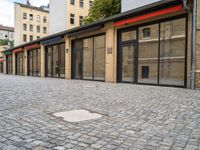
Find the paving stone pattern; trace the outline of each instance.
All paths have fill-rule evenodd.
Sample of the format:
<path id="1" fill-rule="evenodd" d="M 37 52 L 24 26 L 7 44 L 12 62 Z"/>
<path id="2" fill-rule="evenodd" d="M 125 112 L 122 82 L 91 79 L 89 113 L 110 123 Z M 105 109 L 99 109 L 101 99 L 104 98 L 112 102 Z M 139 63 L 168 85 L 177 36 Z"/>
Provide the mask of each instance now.
<path id="1" fill-rule="evenodd" d="M 98 82 L 71 80 L 44 78 L 18 76 L 0 75 L 0 149 L 5 150 L 44 150 L 48 149 L 59 150 L 71 149 L 76 150 L 83 149 L 90 150 L 95 149 L 108 150 L 113 149 L 122 150 L 126 149 L 135 150 L 193 150 L 200 149 L 200 91 L 194 91 L 185 89 L 153 86 L 126 84 L 117 84 Z M 71 123 L 63 121 L 62 118 L 57 118 L 51 115 L 56 112 L 69 111 L 78 109 L 84 109 L 103 114 L 102 118 L 97 120 L 93 120 L 77 123 Z"/>

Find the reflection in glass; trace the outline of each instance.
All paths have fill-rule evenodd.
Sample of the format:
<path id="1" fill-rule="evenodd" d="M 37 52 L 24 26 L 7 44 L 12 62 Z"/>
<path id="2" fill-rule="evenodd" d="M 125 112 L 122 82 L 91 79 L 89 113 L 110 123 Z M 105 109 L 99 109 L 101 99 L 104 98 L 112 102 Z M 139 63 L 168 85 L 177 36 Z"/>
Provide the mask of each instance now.
<path id="1" fill-rule="evenodd" d="M 94 80 L 105 80 L 105 35 L 100 36 L 94 37 Z"/>
<path id="2" fill-rule="evenodd" d="M 184 85 L 185 71 L 185 32 L 185 19 L 183 18 L 184 19 L 180 19 L 167 22 L 161 23 L 161 31 L 160 35 L 161 39 L 160 52 L 160 84 L 183 86 Z"/>
<path id="3" fill-rule="evenodd" d="M 122 48 L 122 81 L 127 82 L 134 82 L 134 63 L 135 51 L 135 47 L 131 44 L 127 45 L 124 45 Z"/>
<path id="4" fill-rule="evenodd" d="M 147 26 L 139 28 L 139 43 L 138 56 L 138 83 L 146 83 L 157 84 L 158 82 L 158 53 L 159 35 L 159 26 L 158 24 L 154 24 L 154 25 Z M 144 29 L 149 29 L 147 30 L 151 33 L 148 33 L 149 36 L 144 35 Z"/>
<path id="5" fill-rule="evenodd" d="M 93 64 L 92 66 L 93 60 L 93 38 L 87 38 L 89 39 L 84 39 L 83 42 L 83 79 L 92 79 L 93 77 L 93 73 L 92 75 L 93 69 Z"/>

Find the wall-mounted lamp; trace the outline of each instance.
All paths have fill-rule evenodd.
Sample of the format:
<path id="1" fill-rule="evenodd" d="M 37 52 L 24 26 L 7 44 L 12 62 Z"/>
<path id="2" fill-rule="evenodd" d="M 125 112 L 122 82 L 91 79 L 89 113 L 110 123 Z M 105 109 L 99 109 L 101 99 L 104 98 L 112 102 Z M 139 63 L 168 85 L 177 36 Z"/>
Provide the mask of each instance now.
<path id="1" fill-rule="evenodd" d="M 68 53 L 68 49 L 66 49 L 66 53 Z"/>

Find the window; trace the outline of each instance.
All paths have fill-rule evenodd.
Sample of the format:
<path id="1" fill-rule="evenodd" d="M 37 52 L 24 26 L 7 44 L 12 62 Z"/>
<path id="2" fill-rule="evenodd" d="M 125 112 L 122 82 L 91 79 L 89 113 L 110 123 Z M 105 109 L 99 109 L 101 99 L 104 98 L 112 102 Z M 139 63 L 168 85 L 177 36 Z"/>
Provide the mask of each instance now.
<path id="1" fill-rule="evenodd" d="M 33 32 L 33 25 L 30 25 L 30 31 Z"/>
<path id="2" fill-rule="evenodd" d="M 146 26 L 139 28 L 139 38 L 138 63 L 138 81 L 139 83 L 154 84 L 158 84 L 158 58 L 159 32 L 159 24 L 155 24 L 147 26 Z M 151 37 L 149 35 L 149 31 L 151 30 L 153 31 Z M 147 39 L 143 38 L 145 37 L 150 37 Z M 145 31 L 145 35 L 144 37 L 144 33 Z"/>
<path id="3" fill-rule="evenodd" d="M 80 0 L 79 3 L 79 5 L 82 9 L 84 6 L 84 0 Z"/>
<path id="4" fill-rule="evenodd" d="M 79 16 L 79 24 L 80 26 L 83 25 L 83 16 Z"/>
<path id="5" fill-rule="evenodd" d="M 23 42 L 27 42 L 27 35 L 24 34 L 23 37 Z"/>
<path id="6" fill-rule="evenodd" d="M 37 26 L 37 33 L 40 33 L 40 26 Z"/>
<path id="7" fill-rule="evenodd" d="M 75 15 L 74 14 L 70 14 L 70 24 L 74 24 L 74 19 Z"/>
<path id="8" fill-rule="evenodd" d="M 160 66 L 159 70 L 160 70 L 159 80 L 160 84 L 169 85 L 184 86 L 185 76 L 185 50 L 186 44 L 185 40 L 186 36 L 186 30 L 185 18 L 181 18 L 183 19 L 174 20 L 166 22 L 161 23 L 160 26 L 160 63 L 159 67 Z"/>
<path id="9" fill-rule="evenodd" d="M 37 22 L 40 22 L 40 15 L 37 15 Z"/>
<path id="10" fill-rule="evenodd" d="M 70 4 L 73 5 L 75 4 L 75 0 L 70 0 Z"/>
<path id="11" fill-rule="evenodd" d="M 33 37 L 34 36 L 30 35 L 30 42 L 33 41 Z"/>
<path id="12" fill-rule="evenodd" d="M 33 14 L 30 14 L 30 20 L 33 20 Z"/>
<path id="13" fill-rule="evenodd" d="M 27 13 L 23 13 L 23 19 L 27 19 Z"/>
<path id="14" fill-rule="evenodd" d="M 43 23 L 46 23 L 47 21 L 47 17 L 45 15 L 43 18 Z"/>
<path id="15" fill-rule="evenodd" d="M 40 39 L 40 36 L 37 36 L 37 39 Z"/>
<path id="16" fill-rule="evenodd" d="M 47 33 L 47 28 L 45 27 L 43 27 L 43 33 Z"/>
<path id="17" fill-rule="evenodd" d="M 93 1 L 91 0 L 89 2 L 89 7 L 90 9 L 93 5 Z"/>
<path id="18" fill-rule="evenodd" d="M 26 31 L 27 31 L 27 25 L 25 24 L 23 24 L 23 30 Z"/>
<path id="19" fill-rule="evenodd" d="M 149 37 L 151 36 L 151 32 L 150 28 L 144 28 L 143 31 L 143 36 L 144 38 Z"/>

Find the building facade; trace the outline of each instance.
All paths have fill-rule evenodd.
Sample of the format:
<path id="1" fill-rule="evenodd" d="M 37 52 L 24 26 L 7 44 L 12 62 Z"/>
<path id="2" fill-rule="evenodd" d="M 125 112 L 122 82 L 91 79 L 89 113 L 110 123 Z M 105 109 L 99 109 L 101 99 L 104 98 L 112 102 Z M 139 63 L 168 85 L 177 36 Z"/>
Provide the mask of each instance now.
<path id="1" fill-rule="evenodd" d="M 47 10 L 45 10 L 41 7 L 35 7 L 30 5 L 27 5 L 19 3 L 15 3 L 15 15 L 14 19 L 15 33 L 14 40 L 15 38 L 15 46 L 28 42 L 35 40 L 48 35 L 49 31 L 49 11 Z"/>
<path id="2" fill-rule="evenodd" d="M 137 9 L 104 19 L 86 26 L 83 26 L 55 34 L 15 47 L 4 52 L 5 56 L 4 67 L 4 73 L 11 72 L 15 75 L 23 75 L 83 80 L 101 81 L 117 83 L 142 84 L 148 85 L 181 87 L 191 89 L 195 88 L 200 89 L 200 70 L 199 55 L 200 49 L 199 45 L 200 37 L 199 23 L 193 24 L 194 18 L 192 13 L 194 4 L 190 0 L 186 6 L 183 0 L 167 0 L 159 2 Z M 194 30 L 197 36 L 193 39 L 191 35 L 194 35 Z M 195 60 L 192 53 L 195 49 Z M 194 62 L 195 68 L 191 67 Z M 12 59 L 12 65 L 9 65 Z M 198 11 L 198 17 L 200 15 Z"/>
<path id="3" fill-rule="evenodd" d="M 121 0 L 121 12 L 129 11 L 130 10 L 144 6 L 155 2 L 162 1 L 160 0 L 133 0 L 135 1 L 131 0 Z"/>
<path id="4" fill-rule="evenodd" d="M 13 47 L 14 37 L 14 29 L 15 28 L 11 27 L 0 25 L 0 73 L 3 73 L 3 55 L 2 51 L 3 51 L 9 48 Z"/>
<path id="5" fill-rule="evenodd" d="M 93 4 L 93 0 L 59 0 L 59 4 L 56 0 L 50 0 L 50 11 L 49 26 L 50 34 L 58 33 L 59 32 L 73 28 L 81 25 L 82 23 L 83 18 L 87 16 L 90 8 Z"/>

